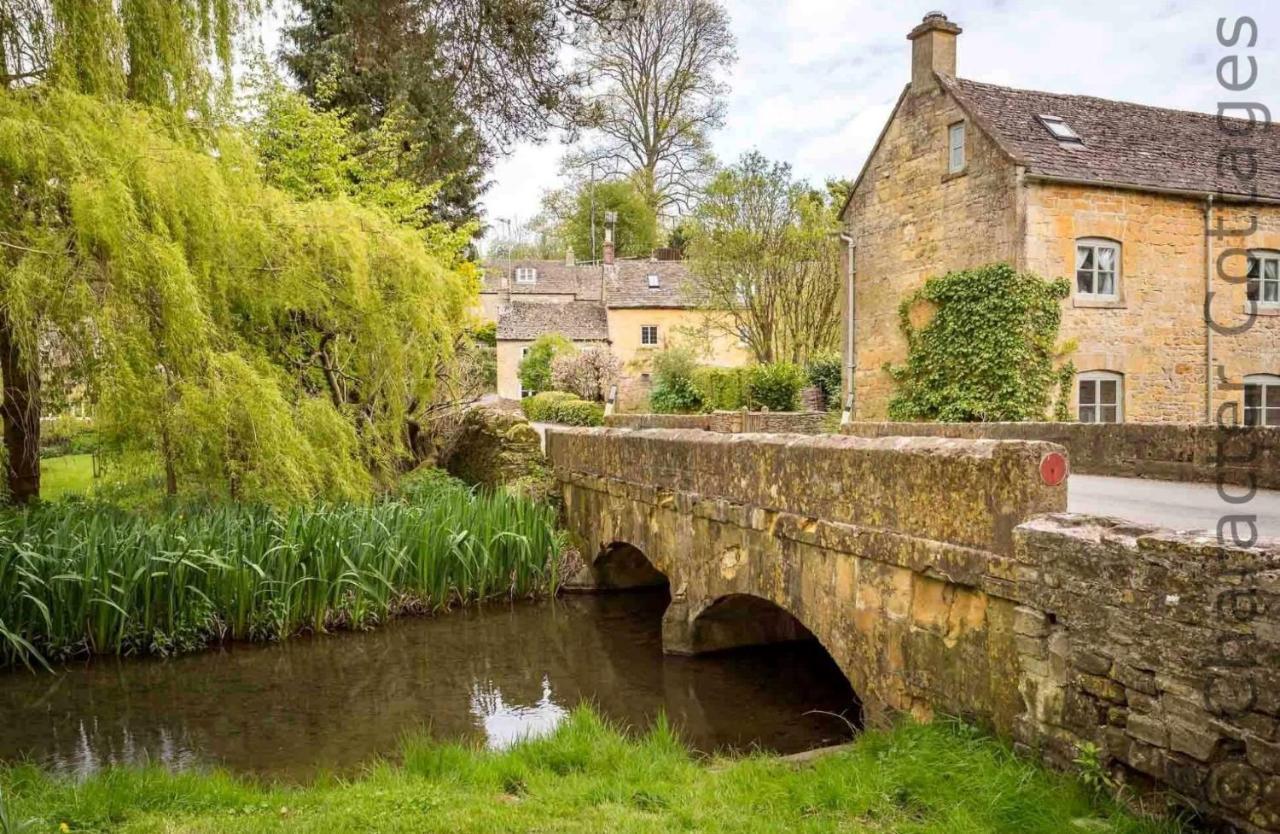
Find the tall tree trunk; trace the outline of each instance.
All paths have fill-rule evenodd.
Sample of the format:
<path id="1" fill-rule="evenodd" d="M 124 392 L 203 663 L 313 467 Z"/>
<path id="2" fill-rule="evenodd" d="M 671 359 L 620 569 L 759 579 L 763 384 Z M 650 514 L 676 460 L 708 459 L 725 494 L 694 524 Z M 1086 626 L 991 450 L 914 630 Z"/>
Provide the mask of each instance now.
<path id="1" fill-rule="evenodd" d="M 7 454 L 7 478 L 10 502 L 17 504 L 25 504 L 40 496 L 40 464 L 39 451 L 40 429 L 40 379 L 35 357 L 26 357 L 15 335 L 7 313 L 0 312 L 0 374 L 3 378 L 2 402 L 0 402 L 0 418 L 3 422 L 4 443 Z"/>

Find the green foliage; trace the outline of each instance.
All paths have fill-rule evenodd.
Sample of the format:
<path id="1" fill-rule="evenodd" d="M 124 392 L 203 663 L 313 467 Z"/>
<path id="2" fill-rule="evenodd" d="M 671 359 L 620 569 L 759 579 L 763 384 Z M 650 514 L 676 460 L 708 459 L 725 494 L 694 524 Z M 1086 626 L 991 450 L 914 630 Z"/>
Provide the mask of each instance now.
<path id="1" fill-rule="evenodd" d="M 496 347 L 496 322 L 488 321 L 479 324 L 472 328 L 470 334 L 473 340 L 477 343 L 491 348 Z"/>
<path id="2" fill-rule="evenodd" d="M 691 351 L 680 348 L 672 348 L 655 353 L 653 357 L 652 387 L 650 393 L 650 409 L 657 413 L 690 413 L 699 411 L 703 406 L 702 398 L 694 382 L 694 375 L 697 369 L 696 359 Z"/>
<path id="3" fill-rule="evenodd" d="M 432 216 L 452 223 L 474 220 L 487 169 L 498 149 L 520 139 L 538 139 L 552 122 L 561 123 L 578 109 L 575 92 L 584 79 L 561 64 L 559 47 L 570 39 L 576 25 L 602 4 L 589 0 L 455 0 L 445 3 L 422 0 L 298 0 L 283 33 L 283 59 L 305 95 L 319 107 L 348 115 L 358 133 L 380 128 L 391 114 L 398 114 L 404 128 L 397 156 L 405 175 L 419 183 L 441 183 Z"/>
<path id="4" fill-rule="evenodd" d="M 714 366 L 700 366 L 694 371 L 692 379 L 700 400 L 702 409 L 706 411 L 729 410 L 738 410 L 745 406 L 747 401 L 747 384 L 749 368 L 729 368 Z"/>
<path id="5" fill-rule="evenodd" d="M 349 193 L 302 202 L 263 182 L 257 155 L 241 131 L 202 131 L 162 113 L 127 103 L 108 103 L 54 89 L 18 91 L 0 97 L 0 182 L 13 198 L 0 203 L 0 224 L 10 245 L 0 252 L 0 298 L 14 323 L 17 341 L 33 356 L 41 333 L 55 331 L 83 374 L 104 448 L 115 458 L 114 473 L 153 483 L 168 469 L 180 495 L 287 503 L 319 496 L 339 498 L 365 495 L 374 481 L 388 481 L 408 457 L 406 424 L 431 401 L 435 379 L 431 369 L 448 360 L 478 284 L 473 267 L 457 263 L 456 238 L 408 227 L 378 206 L 357 204 Z"/>
<path id="6" fill-rule="evenodd" d="M 549 391 L 537 394 L 522 401 L 522 409 L 529 420 L 535 422 L 546 422 L 580 426 L 598 426 L 603 424 L 604 409 L 600 403 L 583 400 L 569 392 Z"/>
<path id="7" fill-rule="evenodd" d="M 48 775 L 27 764 L 0 770 L 14 818 L 36 817 L 45 832 L 66 821 L 73 831 L 109 831 L 131 834 L 159 831 L 258 834 L 301 831 L 352 834 L 374 831 L 448 831 L 466 834 L 525 831 L 588 832 L 750 832 L 754 834 L 957 834 L 1105 832 L 1112 834 L 1180 834 L 1179 823 L 1139 818 L 1064 775 L 1017 756 L 1001 743 L 944 719 L 924 726 L 910 722 L 861 734 L 848 749 L 799 765 L 763 752 L 735 758 L 691 756 L 670 724 L 660 717 L 650 729 L 626 734 L 586 706 L 578 707 L 550 736 L 530 738 L 504 750 L 419 738 L 407 740 L 393 763 L 379 763 L 355 779 L 323 779 L 308 787 L 276 784 L 214 772 L 168 773 L 159 769 L 117 769 L 80 779 Z"/>
<path id="8" fill-rule="evenodd" d="M 568 203 L 559 219 L 557 235 L 574 253 L 577 258 L 583 260 L 590 258 L 593 250 L 597 259 L 602 258 L 605 226 L 604 220 L 605 212 L 617 212 L 614 234 L 617 257 L 647 257 L 657 245 L 657 225 L 656 214 L 646 201 L 644 196 L 629 180 L 583 183 L 574 193 L 558 198 Z M 549 211 L 556 211 L 557 197 L 549 194 L 547 201 Z M 592 217 L 594 208 L 594 248 L 592 237 Z"/>
<path id="9" fill-rule="evenodd" d="M 555 591 L 559 541 L 553 509 L 502 493 L 476 494 L 440 476 L 425 476 L 403 488 L 400 499 L 368 505 L 299 506 L 284 512 L 235 504 L 149 514 L 130 513 L 98 503 L 63 503 L 0 516 L 0 664 L 38 663 L 91 653 L 170 653 L 190 650 L 224 639 L 281 639 L 299 632 L 366 627 L 401 613 L 435 610 L 458 602 Z"/>
<path id="10" fill-rule="evenodd" d="M 1095 744 L 1091 742 L 1085 742 L 1078 747 L 1077 755 L 1073 761 L 1078 769 L 1080 781 L 1091 790 L 1098 794 L 1104 794 L 1108 795 L 1117 789 L 1117 783 L 1108 770 L 1101 749 Z"/>
<path id="11" fill-rule="evenodd" d="M 76 455 L 89 454 L 96 450 L 99 444 L 98 436 L 92 421 L 69 414 L 62 414 L 55 418 L 44 421 L 41 428 L 40 453 L 42 458 L 55 457 L 72 454 Z"/>
<path id="12" fill-rule="evenodd" d="M 95 485 L 93 455 L 85 453 L 79 453 L 41 459 L 41 499 L 47 501 L 57 501 L 70 496 L 86 496 L 93 492 Z"/>
<path id="13" fill-rule="evenodd" d="M 1055 366 L 1057 339 L 1061 315 L 1060 300 L 1067 296 L 1070 287 L 1064 279 L 1049 281 L 1028 273 L 1019 273 L 1006 264 L 997 264 L 930 278 L 922 288 L 900 304 L 900 322 L 909 347 L 906 364 L 887 368 L 898 387 L 889 405 L 889 418 L 895 420 L 988 421 L 1044 420 L 1055 387 L 1061 384 L 1062 374 Z M 932 312 L 932 318 L 922 326 L 913 326 L 912 316 Z"/>
<path id="14" fill-rule="evenodd" d="M 842 376 L 841 359 L 839 354 L 829 354 L 818 357 L 810 362 L 806 369 L 807 380 L 809 385 L 815 386 L 821 390 L 823 394 L 825 408 L 830 409 L 838 405 L 840 395 L 842 388 Z"/>
<path id="15" fill-rule="evenodd" d="M 822 194 L 793 179 L 790 167 L 753 152 L 716 174 L 691 218 L 689 253 L 690 269 L 697 278 L 707 308 L 719 312 L 719 328 L 730 337 L 743 339 L 757 362 L 786 361 L 804 363 L 838 348 L 841 286 L 839 223 L 834 205 Z"/>
<path id="16" fill-rule="evenodd" d="M 60 88 L 106 99 L 128 98 L 181 113 L 196 111 L 208 114 L 216 91 L 224 101 L 230 89 L 234 36 L 239 26 L 259 14 L 261 0 L 132 0 L 29 0 L 0 4 L 0 76 L 12 71 L 16 77 L 40 78 Z M 210 68 L 216 65 L 221 75 L 221 84 L 216 86 Z"/>
<path id="17" fill-rule="evenodd" d="M 552 390 L 552 362 L 558 356 L 565 355 L 575 350 L 573 343 L 566 337 L 558 333 L 546 333 L 536 339 L 529 347 L 528 351 L 518 366 L 518 375 L 523 389 L 536 393 L 546 392 Z"/>
<path id="18" fill-rule="evenodd" d="M 806 381 L 805 372 L 798 366 L 784 361 L 750 367 L 748 375 L 746 389 L 749 407 L 756 409 L 767 408 L 772 411 L 797 411 L 799 404 L 799 393 Z"/>

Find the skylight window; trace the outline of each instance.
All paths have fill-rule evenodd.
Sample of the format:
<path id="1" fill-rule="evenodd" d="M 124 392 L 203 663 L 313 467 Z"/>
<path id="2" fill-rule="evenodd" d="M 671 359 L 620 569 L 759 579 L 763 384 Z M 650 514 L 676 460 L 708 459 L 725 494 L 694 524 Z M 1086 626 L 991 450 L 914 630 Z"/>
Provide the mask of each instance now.
<path id="1" fill-rule="evenodd" d="M 660 286 L 659 276 L 656 274 L 649 274 L 647 277 L 647 284 L 649 288 L 659 288 Z"/>
<path id="2" fill-rule="evenodd" d="M 1037 117 L 1053 137 L 1063 142 L 1083 143 L 1081 137 L 1060 117 L 1042 114 Z"/>

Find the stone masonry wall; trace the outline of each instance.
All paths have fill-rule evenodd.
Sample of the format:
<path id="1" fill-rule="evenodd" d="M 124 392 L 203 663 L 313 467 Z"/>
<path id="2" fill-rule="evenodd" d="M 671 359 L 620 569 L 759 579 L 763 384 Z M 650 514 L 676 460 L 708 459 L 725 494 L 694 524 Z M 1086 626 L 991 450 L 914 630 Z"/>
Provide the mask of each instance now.
<path id="1" fill-rule="evenodd" d="M 1062 343 L 1076 345 L 1069 357 L 1079 372 L 1105 370 L 1123 374 L 1124 418 L 1131 421 L 1206 422 L 1205 202 L 1201 199 L 1077 185 L 1034 183 L 1026 187 L 1026 233 L 1024 267 L 1045 277 L 1066 277 L 1072 281 L 1073 294 L 1063 302 Z M 1280 308 L 1260 308 L 1252 319 L 1246 315 L 1245 283 L 1217 277 L 1217 256 L 1227 253 L 1221 267 L 1227 275 L 1244 276 L 1247 249 L 1280 249 L 1280 207 L 1219 204 L 1213 210 L 1213 219 L 1226 229 L 1251 230 L 1247 233 L 1214 237 L 1213 319 L 1226 329 L 1242 328 L 1240 333 L 1218 333 L 1214 338 L 1215 367 L 1221 365 L 1222 380 L 1216 384 L 1213 421 L 1222 405 L 1242 402 L 1241 381 L 1249 373 L 1280 373 Z M 1077 238 L 1106 238 L 1120 243 L 1119 299 L 1106 302 L 1077 297 L 1074 291 L 1075 249 Z"/>
<path id="2" fill-rule="evenodd" d="M 1039 440 L 1058 443 L 1067 449 L 1071 470 L 1085 474 L 1151 478 L 1206 483 L 1222 483 L 1280 490 L 1280 428 L 1223 428 L 1200 424 L 1085 424 L 1070 422 L 974 423 L 855 422 L 840 427 L 844 434 L 863 437 L 918 436 Z"/>
<path id="3" fill-rule="evenodd" d="M 899 327 L 898 310 L 901 300 L 935 274 L 1002 261 L 1016 263 L 1021 244 L 1018 203 L 1022 195 L 1014 164 L 941 87 L 935 85 L 923 92 L 908 90 L 862 174 L 845 217 L 855 246 L 857 347 L 856 418 L 883 420 L 893 385 L 882 365 L 904 360 L 907 345 Z M 966 122 L 966 167 L 959 174 L 948 174 L 947 127 L 959 121 Z M 847 298 L 840 308 L 848 313 Z"/>
<path id="4" fill-rule="evenodd" d="M 776 433 L 821 434 L 827 430 L 828 412 L 820 411 L 794 412 L 765 412 L 717 411 L 707 414 L 615 414 L 606 418 L 605 425 L 618 428 L 692 428 L 725 433 L 755 432 Z"/>
<path id="5" fill-rule="evenodd" d="M 670 581 L 673 601 L 663 620 L 664 647 L 686 652 L 779 637 L 744 620 L 714 618 L 727 600 L 748 596 L 787 611 L 824 645 L 860 695 L 872 724 L 896 711 L 964 716 L 1058 765 L 1070 766 L 1086 741 L 1098 745 L 1102 763 L 1128 784 L 1175 793 L 1210 817 L 1254 833 L 1280 829 L 1280 548 L 1223 548 L 1211 540 L 1065 513 L 1066 483 L 1050 486 L 1040 476 L 1043 462 L 1062 448 L 1045 442 L 922 438 L 725 434 L 700 430 L 555 429 L 548 436 L 548 453 L 565 499 L 565 523 L 590 564 L 586 577 L 607 569 L 611 552 L 638 552 Z"/>
<path id="6" fill-rule="evenodd" d="M 1018 528 L 1016 553 L 1029 578 L 1010 591 L 1023 605 L 1016 610 L 1022 687 L 1028 710 L 1017 722 L 1014 738 L 1056 764 L 1069 765 L 1085 741 L 1097 744 L 1103 757 L 1129 785 L 1173 790 L 1197 809 L 1248 831 L 1280 831 L 1280 554 L 1280 550 L 1225 548 L 1210 539 L 1080 516 L 1039 517 Z"/>

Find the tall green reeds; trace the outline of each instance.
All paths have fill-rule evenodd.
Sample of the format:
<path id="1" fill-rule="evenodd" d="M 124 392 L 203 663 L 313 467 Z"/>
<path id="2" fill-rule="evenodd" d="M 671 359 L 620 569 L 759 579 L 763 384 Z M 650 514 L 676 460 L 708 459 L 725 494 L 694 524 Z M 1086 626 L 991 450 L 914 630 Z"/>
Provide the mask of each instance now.
<path id="1" fill-rule="evenodd" d="M 0 666 L 39 663 L 90 653 L 177 653 L 225 639 L 276 640 L 303 631 L 364 627 L 400 613 L 427 612 L 460 602 L 555 591 L 560 547 L 552 508 L 501 493 L 480 493 L 436 482 L 399 500 L 367 505 L 314 506 L 283 511 L 235 505 L 144 515 L 96 504 L 54 504 L 0 517 Z"/>

